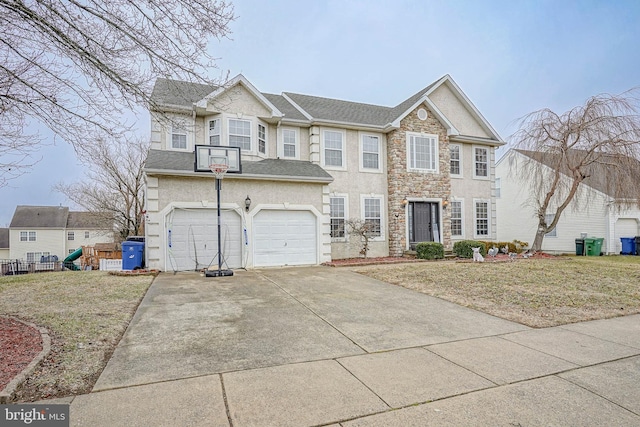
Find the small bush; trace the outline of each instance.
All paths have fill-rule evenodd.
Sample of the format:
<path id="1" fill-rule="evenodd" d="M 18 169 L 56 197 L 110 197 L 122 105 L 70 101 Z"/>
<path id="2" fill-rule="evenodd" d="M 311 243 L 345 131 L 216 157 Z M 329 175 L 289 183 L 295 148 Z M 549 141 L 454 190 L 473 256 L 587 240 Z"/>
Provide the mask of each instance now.
<path id="1" fill-rule="evenodd" d="M 512 242 L 484 241 L 478 241 L 477 243 L 483 244 L 486 252 L 493 247 L 500 249 L 500 253 L 505 253 L 501 249 L 507 245 L 509 253 L 517 253 L 519 254 L 526 250 L 528 246 L 528 242 L 518 241 L 520 240 L 515 240 Z"/>
<path id="2" fill-rule="evenodd" d="M 462 240 L 454 243 L 453 250 L 456 255 L 461 258 L 473 258 L 473 252 L 471 248 L 480 247 L 480 253 L 484 256 L 487 250 L 484 242 L 477 241 L 471 240 Z"/>
<path id="3" fill-rule="evenodd" d="M 444 258 L 444 247 L 441 243 L 433 242 L 421 242 L 416 245 L 417 259 L 426 259 L 431 260 L 436 259 L 440 259 Z"/>

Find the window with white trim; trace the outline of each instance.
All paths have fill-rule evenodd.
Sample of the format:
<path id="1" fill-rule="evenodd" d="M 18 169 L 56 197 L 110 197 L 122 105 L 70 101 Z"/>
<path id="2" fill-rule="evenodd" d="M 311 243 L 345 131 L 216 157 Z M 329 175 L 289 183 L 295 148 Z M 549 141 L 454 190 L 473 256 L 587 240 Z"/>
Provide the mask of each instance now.
<path id="1" fill-rule="evenodd" d="M 75 240 L 75 233 L 72 231 L 68 231 L 67 234 L 67 240 L 71 241 Z"/>
<path id="2" fill-rule="evenodd" d="M 258 152 L 262 154 L 266 154 L 266 127 L 258 122 Z"/>
<path id="3" fill-rule="evenodd" d="M 545 221 L 547 225 L 547 226 L 552 223 L 555 217 L 555 214 L 545 214 Z M 552 229 L 552 230 L 545 234 L 545 237 L 557 237 L 557 226 Z"/>
<path id="4" fill-rule="evenodd" d="M 360 165 L 362 170 L 375 171 L 381 171 L 380 158 L 380 137 L 375 135 L 363 134 L 361 136 L 361 163 Z"/>
<path id="5" fill-rule="evenodd" d="M 343 240 L 346 236 L 345 228 L 346 218 L 346 196 L 330 196 L 330 235 L 333 240 Z"/>
<path id="6" fill-rule="evenodd" d="M 489 152 L 488 148 L 482 147 L 474 147 L 474 177 L 481 178 L 488 178 L 489 169 L 489 165 L 488 160 Z"/>
<path id="7" fill-rule="evenodd" d="M 450 158 L 450 175 L 458 177 L 462 176 L 462 149 L 461 145 L 457 144 L 449 144 Z"/>
<path id="8" fill-rule="evenodd" d="M 187 132 L 186 128 L 182 125 L 173 124 L 171 127 L 171 147 L 174 149 L 187 149 Z"/>
<path id="9" fill-rule="evenodd" d="M 40 262 L 43 256 L 46 257 L 50 256 L 50 252 L 27 252 L 26 255 L 26 261 L 29 262 Z"/>
<path id="10" fill-rule="evenodd" d="M 407 138 L 408 150 L 407 148 L 408 164 L 408 169 L 416 171 L 438 173 L 438 140 L 437 135 L 429 135 L 408 133 Z"/>
<path id="11" fill-rule="evenodd" d="M 474 200 L 474 233 L 475 237 L 487 237 L 490 235 L 489 208 L 489 202 L 485 200 Z"/>
<path id="12" fill-rule="evenodd" d="M 208 128 L 209 132 L 209 145 L 217 145 L 215 146 L 221 145 L 221 120 L 218 118 L 214 119 L 210 119 Z"/>
<path id="13" fill-rule="evenodd" d="M 382 197 L 379 197 L 364 197 L 362 202 L 363 204 L 363 221 L 370 226 L 370 230 L 369 234 L 372 239 L 383 237 L 382 218 Z"/>
<path id="14" fill-rule="evenodd" d="M 36 240 L 36 232 L 34 231 L 20 231 L 20 241 L 23 242 L 35 242 Z"/>
<path id="15" fill-rule="evenodd" d="M 90 237 L 90 233 L 89 231 L 85 231 L 84 233 L 84 237 L 85 239 L 89 239 Z"/>
<path id="16" fill-rule="evenodd" d="M 344 168 L 344 132 L 325 130 L 323 133 L 323 154 L 324 166 Z"/>
<path id="17" fill-rule="evenodd" d="M 243 150 L 250 151 L 251 149 L 251 121 L 238 119 L 229 119 L 228 124 L 228 146 L 239 147 Z"/>
<path id="18" fill-rule="evenodd" d="M 463 237 L 464 234 L 463 229 L 463 202 L 460 200 L 452 200 L 449 206 L 451 214 L 451 233 L 452 237 Z"/>
<path id="19" fill-rule="evenodd" d="M 280 156 L 286 158 L 298 159 L 298 141 L 297 134 L 296 130 L 283 128 L 281 131 L 282 139 L 282 143 Z"/>

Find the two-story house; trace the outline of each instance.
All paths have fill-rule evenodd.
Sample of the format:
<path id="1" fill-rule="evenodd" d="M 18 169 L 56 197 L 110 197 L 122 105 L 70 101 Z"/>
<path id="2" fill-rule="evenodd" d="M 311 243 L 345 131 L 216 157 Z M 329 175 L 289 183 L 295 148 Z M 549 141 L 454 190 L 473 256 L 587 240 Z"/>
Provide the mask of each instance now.
<path id="1" fill-rule="evenodd" d="M 194 270 L 217 264 L 217 225 L 215 179 L 205 163 L 196 153 L 206 153 L 210 146 L 239 147 L 241 171 L 224 175 L 221 194 L 222 256 L 229 268 L 319 264 L 334 259 L 360 256 L 361 243 L 346 224 L 351 218 L 366 221 L 372 228 L 369 256 L 400 256 L 420 241 L 439 241 L 450 250 L 455 240 L 472 238 L 494 240 L 496 232 L 494 172 L 495 148 L 505 143 L 448 74 L 393 108 L 292 93 L 270 94 L 260 92 L 241 74 L 223 86 L 215 87 L 165 79 L 157 80 L 152 96 L 152 144 L 146 164 L 146 265 L 163 270 Z"/>
<path id="2" fill-rule="evenodd" d="M 89 212 L 78 212 L 70 211 L 68 207 L 58 206 L 28 206 L 20 205 L 16 208 L 9 227 L 9 258 L 23 260 L 29 262 L 39 262 L 42 256 L 57 256 L 60 261 L 82 246 L 89 246 L 98 243 L 113 242 L 113 233 L 109 224 L 105 224 L 102 218 Z"/>

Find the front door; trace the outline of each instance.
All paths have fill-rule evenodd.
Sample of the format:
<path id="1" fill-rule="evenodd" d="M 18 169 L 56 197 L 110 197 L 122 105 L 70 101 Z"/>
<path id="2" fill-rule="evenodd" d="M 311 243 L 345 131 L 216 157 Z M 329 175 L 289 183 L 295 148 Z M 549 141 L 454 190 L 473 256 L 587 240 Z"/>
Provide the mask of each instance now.
<path id="1" fill-rule="evenodd" d="M 408 207 L 409 231 L 409 240 L 411 249 L 415 249 L 415 244 L 421 242 L 433 241 L 440 242 L 439 223 L 439 214 L 438 203 L 434 202 L 411 202 Z"/>

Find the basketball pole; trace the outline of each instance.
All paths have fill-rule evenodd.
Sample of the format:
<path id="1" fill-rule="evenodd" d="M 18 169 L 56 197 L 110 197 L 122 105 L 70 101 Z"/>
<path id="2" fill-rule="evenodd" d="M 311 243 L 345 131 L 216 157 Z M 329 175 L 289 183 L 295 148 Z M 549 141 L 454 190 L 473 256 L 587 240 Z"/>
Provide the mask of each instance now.
<path id="1" fill-rule="evenodd" d="M 216 177 L 217 207 L 217 221 L 218 251 L 218 271 L 205 270 L 205 277 L 214 277 L 233 276 L 233 270 L 222 270 L 221 229 L 221 178 Z"/>

